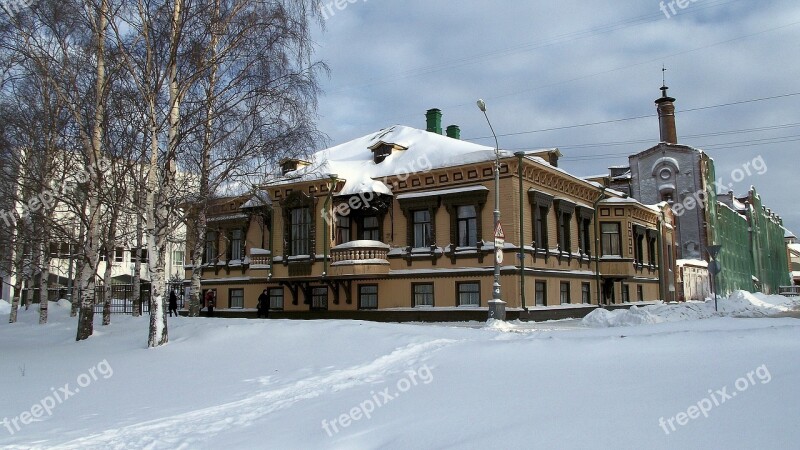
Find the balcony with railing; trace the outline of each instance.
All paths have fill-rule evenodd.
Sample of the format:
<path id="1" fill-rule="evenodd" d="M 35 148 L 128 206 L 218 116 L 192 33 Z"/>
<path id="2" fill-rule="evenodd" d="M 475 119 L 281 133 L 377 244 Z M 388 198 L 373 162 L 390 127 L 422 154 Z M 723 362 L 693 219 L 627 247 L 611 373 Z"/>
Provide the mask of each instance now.
<path id="1" fill-rule="evenodd" d="M 350 275 L 373 274 L 385 274 L 389 272 L 389 263 L 387 259 L 387 255 L 391 246 L 378 241 L 364 240 L 358 240 L 338 245 L 331 249 L 331 276 Z"/>

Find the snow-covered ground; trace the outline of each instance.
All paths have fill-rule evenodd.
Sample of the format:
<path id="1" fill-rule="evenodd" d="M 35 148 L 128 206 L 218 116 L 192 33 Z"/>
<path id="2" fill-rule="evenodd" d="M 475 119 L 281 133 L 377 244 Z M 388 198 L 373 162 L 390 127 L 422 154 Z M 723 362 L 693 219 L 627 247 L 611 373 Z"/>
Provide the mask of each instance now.
<path id="1" fill-rule="evenodd" d="M 664 448 L 800 448 L 800 360 L 800 321 L 793 318 L 745 318 L 798 309 L 797 301 L 739 293 L 720 301 L 721 315 L 713 313 L 713 304 L 655 305 L 624 312 L 593 312 L 587 319 L 536 324 L 510 323 L 436 325 L 371 323 L 355 321 L 308 321 L 184 318 L 170 319 L 170 344 L 158 349 L 146 349 L 148 319 L 114 316 L 111 327 L 96 326 L 95 335 L 86 342 L 75 343 L 76 324 L 66 307 L 51 304 L 51 323 L 39 327 L 37 310 L 20 311 L 20 323 L 0 325 L 0 448 L 137 449 L 435 449 L 598 448 L 621 449 Z M 0 301 L 0 314 L 8 314 L 8 304 Z"/>

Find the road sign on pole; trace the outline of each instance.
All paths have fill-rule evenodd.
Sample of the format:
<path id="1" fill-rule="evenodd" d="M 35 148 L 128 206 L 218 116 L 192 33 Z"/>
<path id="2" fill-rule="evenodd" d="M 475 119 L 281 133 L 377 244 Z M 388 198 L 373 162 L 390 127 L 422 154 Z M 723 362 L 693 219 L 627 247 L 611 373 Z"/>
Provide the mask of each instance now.
<path id="1" fill-rule="evenodd" d="M 498 222 L 494 235 L 495 241 L 495 248 L 498 249 L 502 249 L 505 243 L 504 239 L 505 237 L 501 224 Z"/>

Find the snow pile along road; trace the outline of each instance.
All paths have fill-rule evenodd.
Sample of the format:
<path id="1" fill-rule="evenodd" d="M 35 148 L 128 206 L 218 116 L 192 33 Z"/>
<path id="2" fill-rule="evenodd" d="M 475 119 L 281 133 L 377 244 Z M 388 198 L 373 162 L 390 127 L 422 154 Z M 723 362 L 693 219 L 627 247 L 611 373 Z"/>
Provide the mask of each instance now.
<path id="1" fill-rule="evenodd" d="M 10 313 L 11 309 L 11 305 L 7 301 L 0 299 L 0 315 L 6 314 L 6 315 Z"/>
<path id="2" fill-rule="evenodd" d="M 777 295 L 768 295 L 743 291 L 738 291 L 725 298 L 718 300 L 718 307 L 719 311 L 715 311 L 714 301 L 659 304 L 639 307 L 633 306 L 628 310 L 624 309 L 614 310 L 597 309 L 583 319 L 583 324 L 590 327 L 599 328 L 629 326 L 691 320 L 707 319 L 715 317 L 734 317 L 745 318 L 768 317 L 794 310 L 800 307 L 800 300 Z"/>

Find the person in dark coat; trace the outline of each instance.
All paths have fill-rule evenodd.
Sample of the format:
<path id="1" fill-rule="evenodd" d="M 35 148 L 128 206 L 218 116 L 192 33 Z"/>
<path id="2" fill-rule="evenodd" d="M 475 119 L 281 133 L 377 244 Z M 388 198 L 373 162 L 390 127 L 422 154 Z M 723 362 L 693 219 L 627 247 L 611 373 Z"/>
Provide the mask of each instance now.
<path id="1" fill-rule="evenodd" d="M 171 318 L 174 311 L 175 317 L 178 317 L 177 306 L 177 297 L 174 290 L 170 292 L 169 301 L 169 314 Z"/>
<path id="2" fill-rule="evenodd" d="M 268 318 L 269 308 L 269 299 L 268 290 L 265 288 L 258 298 L 258 306 L 257 304 L 258 312 L 258 318 L 261 318 L 262 314 L 265 318 Z"/>
<path id="3" fill-rule="evenodd" d="M 209 317 L 213 317 L 214 312 L 215 300 L 215 291 L 211 290 L 208 290 L 205 296 L 206 305 L 208 309 L 208 311 Z"/>

